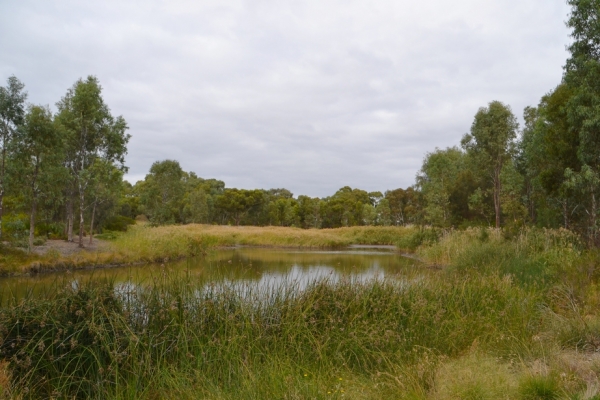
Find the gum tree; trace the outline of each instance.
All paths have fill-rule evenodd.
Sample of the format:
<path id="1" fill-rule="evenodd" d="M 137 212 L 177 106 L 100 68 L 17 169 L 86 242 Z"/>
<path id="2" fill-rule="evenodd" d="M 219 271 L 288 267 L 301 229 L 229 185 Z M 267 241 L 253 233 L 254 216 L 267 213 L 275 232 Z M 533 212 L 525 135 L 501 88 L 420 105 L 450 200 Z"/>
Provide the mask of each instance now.
<path id="1" fill-rule="evenodd" d="M 128 127 L 123 117 L 113 117 L 108 106 L 104 102 L 102 95 L 102 89 L 96 77 L 89 76 L 84 80 L 80 79 L 68 90 L 66 95 L 57 103 L 58 111 L 57 120 L 64 131 L 66 148 L 66 155 L 65 164 L 70 173 L 72 182 L 78 195 L 79 211 L 79 246 L 83 247 L 85 196 L 87 188 L 94 179 L 94 171 L 91 167 L 98 158 L 116 165 L 120 168 L 124 168 L 124 157 L 127 151 L 127 145 L 130 135 L 126 134 Z M 68 200 L 71 205 L 70 213 L 72 222 L 72 210 L 73 198 Z"/>
<path id="2" fill-rule="evenodd" d="M 62 159 L 62 142 L 58 132 L 53 123 L 53 116 L 48 107 L 30 106 L 24 119 L 24 123 L 15 138 L 14 145 L 15 161 L 12 166 L 12 175 L 19 178 L 19 184 L 30 209 L 29 248 L 32 249 L 35 229 L 36 214 L 40 200 L 59 197 L 57 191 L 64 176 L 64 170 L 61 165 Z"/>
<path id="3" fill-rule="evenodd" d="M 471 133 L 464 136 L 461 142 L 464 149 L 473 156 L 492 184 L 492 188 L 496 227 L 500 228 L 501 204 L 501 172 L 504 166 L 511 158 L 514 152 L 514 142 L 518 128 L 518 123 L 509 106 L 497 101 L 491 101 L 487 107 L 480 108 L 475 117 L 471 129 Z"/>
<path id="4" fill-rule="evenodd" d="M 598 203 L 600 171 L 600 0 L 569 0 L 568 4 L 572 7 L 570 16 L 567 24 L 572 30 L 571 35 L 572 43 L 569 47 L 570 56 L 565 65 L 564 81 L 574 91 L 567 105 L 567 116 L 570 129 L 578 136 L 579 144 L 577 156 L 582 165 L 580 171 L 566 170 L 565 175 L 568 186 L 587 199 L 584 205 L 587 209 L 588 221 L 588 237 L 591 243 L 597 243 L 598 229 Z"/>
<path id="5" fill-rule="evenodd" d="M 6 87 L 0 87 L 0 238 L 2 238 L 2 226 L 3 204 L 6 187 L 6 171 L 9 154 L 9 147 L 13 141 L 17 132 L 17 128 L 23 123 L 25 112 L 25 102 L 27 97 L 27 93 L 23 91 L 24 85 L 14 76 L 10 76 Z"/>
<path id="6" fill-rule="evenodd" d="M 166 224 L 170 223 L 181 222 L 181 216 L 184 205 L 185 186 L 184 181 L 186 174 L 182 169 L 178 161 L 172 160 L 163 160 L 154 162 L 140 187 L 141 197 L 141 201 L 145 212 L 153 223 L 158 224 Z"/>

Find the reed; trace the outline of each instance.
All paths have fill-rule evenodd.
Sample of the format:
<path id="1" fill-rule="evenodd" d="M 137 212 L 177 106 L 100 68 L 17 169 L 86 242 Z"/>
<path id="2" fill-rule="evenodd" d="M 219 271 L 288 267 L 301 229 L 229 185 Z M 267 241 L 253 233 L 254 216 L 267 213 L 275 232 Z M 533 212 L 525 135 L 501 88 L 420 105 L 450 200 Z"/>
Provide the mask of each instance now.
<path id="1" fill-rule="evenodd" d="M 411 382 L 415 390 L 432 386 L 435 368 L 440 359 L 459 355 L 475 343 L 499 356 L 508 356 L 514 340 L 525 340 L 536 321 L 535 303 L 529 294 L 505 280 L 494 278 L 479 278 L 457 281 L 445 279 L 399 283 L 391 281 L 354 282 L 350 280 L 339 282 L 315 281 L 302 291 L 293 280 L 281 286 L 259 289 L 249 283 L 199 286 L 186 277 L 165 272 L 143 286 L 114 288 L 112 281 L 77 288 L 63 286 L 45 300 L 27 299 L 17 304 L 5 304 L 0 313 L 1 357 L 9 361 L 12 395 L 36 398 L 53 396 L 101 398 L 151 396 L 170 391 L 179 380 L 190 393 L 204 393 L 209 398 L 262 398 L 283 397 L 295 393 L 302 397 L 325 398 L 327 394 L 357 396 L 364 391 L 383 399 L 367 387 L 375 379 L 385 383 L 387 395 L 399 396 Z M 393 382 L 399 373 L 404 376 L 402 385 Z"/>

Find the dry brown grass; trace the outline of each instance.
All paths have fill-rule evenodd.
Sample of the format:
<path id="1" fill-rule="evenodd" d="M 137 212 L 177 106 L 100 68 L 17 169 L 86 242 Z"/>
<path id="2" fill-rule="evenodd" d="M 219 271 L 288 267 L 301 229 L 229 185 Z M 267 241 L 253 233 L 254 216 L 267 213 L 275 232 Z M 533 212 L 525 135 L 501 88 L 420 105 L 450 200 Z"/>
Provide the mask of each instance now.
<path id="1" fill-rule="evenodd" d="M 389 245 L 397 243 L 402 237 L 413 232 L 415 228 L 391 227 L 353 227 L 333 229 L 313 229 L 307 230 L 287 227 L 221 226 L 193 224 L 153 227 L 146 223 L 139 223 L 127 232 L 118 236 L 114 241 L 96 248 L 79 250 L 71 243 L 65 244 L 69 251 L 65 252 L 63 248 L 47 248 L 43 255 L 36 254 L 15 258 L 13 262 L 0 266 L 0 272 L 9 273 L 25 273 L 143 262 L 162 262 L 205 254 L 210 249 L 222 247 L 245 246 L 259 246 L 279 248 L 342 248 L 352 244 L 376 244 Z"/>
<path id="2" fill-rule="evenodd" d="M 8 389 L 10 381 L 10 376 L 8 370 L 8 362 L 6 361 L 0 361 L 0 399 L 8 398 Z"/>

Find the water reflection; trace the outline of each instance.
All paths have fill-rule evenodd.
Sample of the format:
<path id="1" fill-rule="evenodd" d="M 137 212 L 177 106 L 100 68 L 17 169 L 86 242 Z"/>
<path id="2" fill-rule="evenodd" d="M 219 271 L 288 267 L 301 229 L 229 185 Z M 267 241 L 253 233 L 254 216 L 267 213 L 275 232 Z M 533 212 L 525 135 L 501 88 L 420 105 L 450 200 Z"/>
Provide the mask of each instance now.
<path id="1" fill-rule="evenodd" d="M 153 264 L 97 270 L 85 270 L 41 275 L 30 277 L 4 278 L 0 280 L 0 300 L 4 305 L 9 300 L 20 299 L 27 295 L 43 297 L 58 287 L 69 285 L 75 288 L 85 281 L 103 279 L 108 279 L 113 282 L 117 291 L 124 296 L 145 283 L 171 275 L 185 273 L 189 278 L 200 284 L 221 284 L 247 286 L 251 283 L 261 289 L 274 289 L 286 283 L 293 283 L 294 290 L 301 290 L 312 282 L 325 279 L 333 283 L 343 279 L 359 280 L 380 279 L 391 276 L 412 274 L 417 268 L 419 275 L 423 273 L 416 260 L 408 259 L 388 249 L 356 248 L 340 251 L 314 251 L 282 250 L 255 248 L 237 248 L 215 251 L 208 256 L 190 259 L 165 265 Z"/>

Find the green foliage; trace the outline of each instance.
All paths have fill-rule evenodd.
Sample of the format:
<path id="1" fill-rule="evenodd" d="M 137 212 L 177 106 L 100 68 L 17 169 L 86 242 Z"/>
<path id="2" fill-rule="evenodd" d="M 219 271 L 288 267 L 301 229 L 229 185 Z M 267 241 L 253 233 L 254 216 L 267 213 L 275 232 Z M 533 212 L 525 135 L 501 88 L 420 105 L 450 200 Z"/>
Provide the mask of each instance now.
<path id="1" fill-rule="evenodd" d="M 398 248 L 410 251 L 414 251 L 422 245 L 430 245 L 438 241 L 440 237 L 441 231 L 434 228 L 426 228 L 420 227 L 420 228 L 407 235 L 400 237 L 395 243 Z"/>
<path id="2" fill-rule="evenodd" d="M 423 206 L 422 193 L 413 187 L 410 187 L 405 190 L 399 189 L 386 192 L 386 197 L 390 204 L 390 209 L 392 217 L 392 221 L 397 225 L 414 224 L 419 223 L 422 219 L 422 208 Z"/>
<path id="3" fill-rule="evenodd" d="M 253 209 L 259 209 L 262 205 L 264 201 L 264 195 L 261 190 L 231 189 L 225 189 L 222 195 L 218 196 L 215 204 L 216 208 L 223 212 L 226 221 L 232 220 L 236 225 L 240 225 L 241 220 Z"/>
<path id="4" fill-rule="evenodd" d="M 99 183 L 106 183 L 99 175 L 103 174 L 109 166 L 119 169 L 124 169 L 124 160 L 130 135 L 126 133 L 128 127 L 123 116 L 113 117 L 110 112 L 101 95 L 102 89 L 97 78 L 89 75 L 85 80 L 80 79 L 69 89 L 64 97 L 57 103 L 58 113 L 56 120 L 63 137 L 66 156 L 64 162 L 70 173 L 71 192 L 68 201 L 74 202 L 73 196 L 76 189 L 79 206 L 79 246 L 83 246 L 84 218 L 86 191 L 89 187 Z M 107 168 L 98 168 L 98 165 L 108 165 Z"/>
<path id="5" fill-rule="evenodd" d="M 6 183 L 7 179 L 6 172 L 6 166 L 10 160 L 10 155 L 9 148 L 14 140 L 19 127 L 23 122 L 25 110 L 25 101 L 27 97 L 27 93 L 23 91 L 25 85 L 14 76 L 10 76 L 6 87 L 0 87 L 0 239 L 2 239 L 3 233 L 2 219 L 4 212 L 4 196 L 6 192 Z"/>
<path id="6" fill-rule="evenodd" d="M 199 187 L 192 191 L 187 193 L 184 198 L 184 208 L 183 212 L 187 221 L 194 223 L 207 223 L 209 220 L 210 212 L 209 201 L 209 197 L 203 189 Z"/>
<path id="7" fill-rule="evenodd" d="M 457 223 L 462 218 L 469 217 L 468 194 L 475 189 L 470 163 L 466 154 L 458 148 L 454 147 L 443 150 L 436 149 L 433 153 L 426 154 L 421 170 L 417 176 L 417 184 L 425 200 L 425 218 L 427 222 L 437 226 L 447 227 Z"/>
<path id="8" fill-rule="evenodd" d="M 510 161 L 515 151 L 515 140 L 518 127 L 518 123 L 509 106 L 497 101 L 493 101 L 485 108 L 480 108 L 471 127 L 471 133 L 463 137 L 461 144 L 488 178 L 492 188 L 493 200 L 496 218 L 496 228 L 500 227 L 500 216 L 502 211 L 501 200 L 501 190 L 502 186 L 501 175 L 504 165 Z"/>
<path id="9" fill-rule="evenodd" d="M 29 232 L 28 229 L 28 219 L 26 214 L 21 213 L 17 214 L 15 213 L 4 217 L 4 223 L 3 221 L 4 229 L 4 238 L 13 241 L 26 241 Z"/>
<path id="10" fill-rule="evenodd" d="M 363 225 L 363 206 L 371 202 L 369 195 L 366 191 L 358 189 L 353 189 L 348 186 L 345 186 L 337 191 L 333 196 L 324 199 L 320 206 L 320 211 L 322 219 L 322 227 L 327 228 L 333 228 L 346 226 Z"/>
<path id="11" fill-rule="evenodd" d="M 123 232 L 127 231 L 128 226 L 135 225 L 136 221 L 134 219 L 120 215 L 116 215 L 107 219 L 103 224 L 103 228 L 110 231 L 119 231 Z"/>
<path id="12" fill-rule="evenodd" d="M 523 379 L 519 386 L 519 398 L 523 400 L 553 400 L 561 397 L 560 387 L 555 377 L 546 375 L 535 375 Z"/>
<path id="13" fill-rule="evenodd" d="M 183 205 L 184 187 L 184 183 L 183 179 L 185 174 L 177 161 L 171 160 L 166 160 L 153 163 L 148 174 L 143 182 L 136 184 L 144 212 L 153 223 L 160 224 L 173 223 L 181 221 L 181 213 Z"/>

